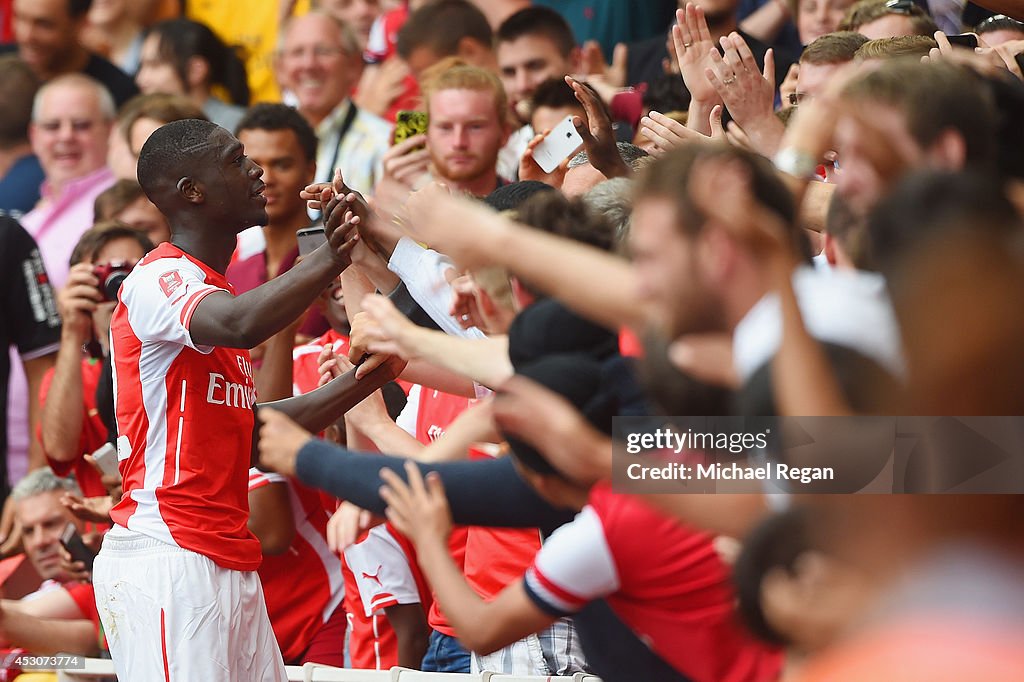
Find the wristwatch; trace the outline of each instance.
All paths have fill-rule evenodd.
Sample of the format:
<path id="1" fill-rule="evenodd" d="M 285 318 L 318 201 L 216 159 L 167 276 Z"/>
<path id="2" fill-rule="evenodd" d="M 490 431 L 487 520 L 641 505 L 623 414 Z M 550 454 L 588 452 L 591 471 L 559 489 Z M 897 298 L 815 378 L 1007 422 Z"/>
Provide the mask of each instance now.
<path id="1" fill-rule="evenodd" d="M 794 148 L 788 147 L 777 152 L 772 161 L 775 167 L 780 171 L 801 179 L 811 180 L 817 177 L 816 171 L 819 164 L 817 159 L 806 153 Z"/>

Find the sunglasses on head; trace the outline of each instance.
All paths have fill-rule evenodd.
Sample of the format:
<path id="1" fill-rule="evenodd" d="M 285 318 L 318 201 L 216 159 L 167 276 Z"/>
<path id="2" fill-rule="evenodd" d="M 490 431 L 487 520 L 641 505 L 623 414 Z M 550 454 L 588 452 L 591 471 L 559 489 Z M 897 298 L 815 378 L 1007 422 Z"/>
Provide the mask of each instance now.
<path id="1" fill-rule="evenodd" d="M 913 0 L 888 0 L 885 4 L 886 9 L 891 13 L 904 14 L 910 15 L 916 6 Z"/>
<path id="2" fill-rule="evenodd" d="M 1019 30 L 1024 31 L 1024 22 L 1022 22 L 1002 14 L 996 14 L 985 19 L 976 26 L 975 31 L 982 30 L 994 24 L 1006 24 L 1008 29 L 1011 25 Z"/>

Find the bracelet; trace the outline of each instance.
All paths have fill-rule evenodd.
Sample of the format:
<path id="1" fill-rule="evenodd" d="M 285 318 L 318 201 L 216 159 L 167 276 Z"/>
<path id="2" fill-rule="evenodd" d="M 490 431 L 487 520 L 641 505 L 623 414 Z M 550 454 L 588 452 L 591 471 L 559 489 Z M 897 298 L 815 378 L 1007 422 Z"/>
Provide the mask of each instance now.
<path id="1" fill-rule="evenodd" d="M 818 162 L 813 156 L 794 148 L 790 147 L 780 150 L 774 157 L 772 161 L 775 167 L 780 171 L 801 179 L 810 180 L 815 178 Z"/>

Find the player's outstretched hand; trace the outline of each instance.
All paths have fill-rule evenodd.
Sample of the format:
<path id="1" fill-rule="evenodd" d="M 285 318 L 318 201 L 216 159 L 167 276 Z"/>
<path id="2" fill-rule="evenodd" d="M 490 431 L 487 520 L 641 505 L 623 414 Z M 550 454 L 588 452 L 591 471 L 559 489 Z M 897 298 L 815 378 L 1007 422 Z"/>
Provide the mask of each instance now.
<path id="1" fill-rule="evenodd" d="M 361 223 L 362 219 L 351 211 L 344 211 L 337 209 L 325 222 L 325 235 L 332 260 L 343 269 L 351 264 L 353 250 L 360 238 L 358 227 Z"/>
<path id="2" fill-rule="evenodd" d="M 260 465 L 286 476 L 295 476 L 298 451 L 314 436 L 302 428 L 283 413 L 270 408 L 260 408 L 258 415 L 261 424 L 259 433 L 260 439 L 259 443 Z"/>
<path id="3" fill-rule="evenodd" d="M 390 469 L 382 469 L 381 474 L 384 484 L 380 490 L 381 497 L 387 503 L 386 516 L 397 529 L 411 539 L 418 549 L 431 542 L 446 543 L 452 527 L 451 514 L 440 476 L 435 472 L 428 473 L 425 481 L 416 463 L 407 459 L 405 466 L 408 483 Z"/>

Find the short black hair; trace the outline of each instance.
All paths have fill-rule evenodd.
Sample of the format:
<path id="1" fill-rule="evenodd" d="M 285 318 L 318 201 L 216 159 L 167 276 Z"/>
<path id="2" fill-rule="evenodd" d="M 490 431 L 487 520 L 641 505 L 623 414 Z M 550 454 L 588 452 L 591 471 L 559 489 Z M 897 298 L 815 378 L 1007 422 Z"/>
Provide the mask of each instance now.
<path id="1" fill-rule="evenodd" d="M 576 97 L 573 89 L 560 76 L 543 81 L 535 90 L 531 98 L 532 111 L 536 111 L 539 107 L 583 109 L 583 106 Z"/>
<path id="2" fill-rule="evenodd" d="M 90 11 L 92 4 L 92 0 L 68 0 L 67 8 L 68 14 L 73 20 L 86 15 Z"/>
<path id="3" fill-rule="evenodd" d="M 184 119 L 165 124 L 156 130 L 147 140 L 140 151 L 137 169 L 137 178 L 147 196 L 156 205 L 161 208 L 160 196 L 161 186 L 170 183 L 176 183 L 181 175 L 194 170 L 196 160 L 208 147 L 209 138 L 220 127 L 209 121 L 198 119 Z"/>
<path id="4" fill-rule="evenodd" d="M 411 14 L 398 32 L 396 48 L 399 55 L 404 59 L 408 59 L 413 51 L 421 47 L 430 47 L 440 58 L 457 54 L 460 40 L 467 37 L 475 40 L 484 46 L 490 47 L 492 42 L 492 31 L 484 14 L 474 5 L 466 0 L 438 0 L 424 5 Z"/>
<path id="5" fill-rule="evenodd" d="M 0 56 L 0 147 L 9 147 L 28 140 L 28 132 L 30 124 L 34 98 L 40 86 L 39 79 L 28 65 L 15 54 Z"/>
<path id="6" fill-rule="evenodd" d="M 525 202 L 538 193 L 557 192 L 556 188 L 543 182 L 532 180 L 528 180 L 509 183 L 497 188 L 484 198 L 484 202 L 493 209 L 497 211 L 513 211 L 517 209 Z"/>
<path id="7" fill-rule="evenodd" d="M 260 103 L 249 108 L 237 126 L 235 132 L 236 137 L 244 130 L 267 130 L 271 131 L 290 130 L 294 133 L 305 155 L 307 161 L 316 161 L 318 140 L 314 130 L 303 116 L 293 107 L 279 103 Z"/>
<path id="8" fill-rule="evenodd" d="M 576 41 L 571 27 L 562 15 L 549 7 L 537 6 L 531 6 L 518 11 L 507 18 L 498 28 L 495 35 L 495 43 L 511 42 L 527 35 L 537 35 L 545 37 L 555 44 L 562 55 L 566 58 L 576 46 Z"/>
<path id="9" fill-rule="evenodd" d="M 604 371 L 601 363 L 591 355 L 570 353 L 557 355 L 547 355 L 517 369 L 517 375 L 530 379 L 566 399 L 596 428 L 606 434 L 610 434 L 612 418 L 616 413 L 618 403 L 614 391 L 604 386 Z M 530 445 L 510 434 L 503 434 L 516 460 L 526 468 L 540 474 L 556 476 L 565 480 L 570 479 L 552 465 L 543 454 Z"/>
<path id="10" fill-rule="evenodd" d="M 809 514 L 802 507 L 793 507 L 788 510 L 768 517 L 757 526 L 745 539 L 732 571 L 733 579 L 737 593 L 737 610 L 744 623 L 757 638 L 770 644 L 785 646 L 790 644 L 787 638 L 769 625 L 761 606 L 761 585 L 766 573 L 779 567 L 789 572 L 795 571 L 797 559 L 806 552 L 812 550 L 809 528 Z"/>

